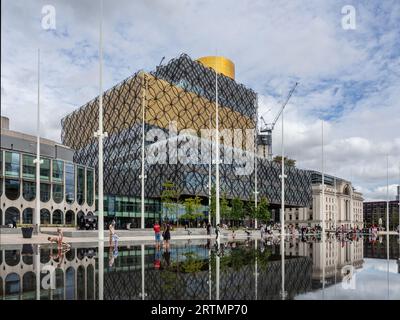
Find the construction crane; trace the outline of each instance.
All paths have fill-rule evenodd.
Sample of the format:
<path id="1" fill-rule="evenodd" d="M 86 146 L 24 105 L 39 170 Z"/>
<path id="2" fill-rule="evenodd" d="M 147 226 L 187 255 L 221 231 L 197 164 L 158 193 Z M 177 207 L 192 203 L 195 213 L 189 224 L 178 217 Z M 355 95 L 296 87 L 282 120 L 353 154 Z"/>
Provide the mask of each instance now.
<path id="1" fill-rule="evenodd" d="M 275 126 L 283 111 L 290 99 L 298 84 L 298 82 L 296 82 L 292 89 L 290 91 L 286 99 L 283 103 L 280 109 L 273 122 L 271 123 L 266 123 L 265 119 L 261 116 L 262 126 L 260 130 L 260 132 L 258 140 L 258 144 L 262 146 L 264 146 L 264 155 L 265 157 L 265 151 L 267 151 L 269 161 L 270 160 L 272 160 L 272 130 L 273 132 Z M 267 150 L 265 150 L 266 147 Z"/>

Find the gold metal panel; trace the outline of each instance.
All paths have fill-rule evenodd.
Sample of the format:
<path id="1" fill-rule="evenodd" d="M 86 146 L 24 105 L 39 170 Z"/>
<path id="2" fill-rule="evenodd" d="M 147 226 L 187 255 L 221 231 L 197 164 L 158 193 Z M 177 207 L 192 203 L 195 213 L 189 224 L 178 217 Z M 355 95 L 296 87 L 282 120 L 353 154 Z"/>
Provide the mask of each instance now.
<path id="1" fill-rule="evenodd" d="M 103 99 L 104 115 L 104 130 L 109 136 L 122 131 L 142 122 L 142 98 L 145 97 L 145 123 L 167 129 L 171 121 L 176 121 L 178 130 L 187 129 L 193 129 L 199 133 L 201 129 L 208 129 L 211 114 L 212 126 L 215 127 L 215 102 L 154 77 L 150 74 L 142 72 L 104 93 Z M 98 128 L 98 100 L 93 100 L 64 119 L 64 143 L 74 149 L 81 149 L 91 142 L 95 142 L 94 133 Z M 254 120 L 239 113 L 226 106 L 219 105 L 219 129 L 252 129 L 255 125 Z M 88 119 L 86 125 L 76 130 L 72 129 L 77 124 L 80 117 Z"/>
<path id="2" fill-rule="evenodd" d="M 224 75 L 231 78 L 231 79 L 235 79 L 235 66 L 233 62 L 229 59 L 222 56 L 205 56 L 207 57 L 202 57 L 196 60 L 206 66 L 211 68 Z"/>

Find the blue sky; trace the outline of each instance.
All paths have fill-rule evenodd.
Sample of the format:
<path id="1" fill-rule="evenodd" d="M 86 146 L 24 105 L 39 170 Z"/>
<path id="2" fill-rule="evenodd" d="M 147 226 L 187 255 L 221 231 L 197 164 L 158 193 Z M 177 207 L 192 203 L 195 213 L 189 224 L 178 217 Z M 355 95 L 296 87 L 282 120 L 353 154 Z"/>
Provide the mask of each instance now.
<path id="1" fill-rule="evenodd" d="M 352 180 L 367 199 L 384 199 L 386 192 L 386 154 L 390 153 L 390 189 L 393 198 L 395 186 L 398 182 L 400 159 L 400 89 L 400 1 L 356 1 L 224 0 L 220 1 L 156 0 L 104 0 L 104 49 L 105 57 L 104 76 L 106 89 L 141 69 L 152 71 L 164 55 L 168 60 L 186 52 L 193 58 L 217 53 L 228 57 L 236 63 L 236 80 L 259 92 L 260 112 L 268 122 L 273 119 L 281 103 L 296 80 L 301 82 L 285 112 L 287 152 L 290 157 L 297 159 L 298 167 L 320 169 L 320 119 L 325 119 L 326 151 L 326 166 L 329 173 Z M 98 44 L 99 6 L 96 0 L 60 0 L 50 1 L 14 0 L 2 2 L 1 113 L 11 118 L 11 128 L 33 134 L 35 129 L 34 114 L 36 106 L 36 70 L 37 48 L 42 50 L 42 74 L 43 136 L 60 141 L 60 119 L 94 97 L 98 89 Z M 56 31 L 46 31 L 41 28 L 42 6 L 52 4 L 56 10 Z M 341 23 L 342 17 L 341 9 L 345 5 L 353 5 L 356 10 L 356 30 L 344 30 Z M 279 153 L 280 126 L 276 126 L 274 152 Z"/>

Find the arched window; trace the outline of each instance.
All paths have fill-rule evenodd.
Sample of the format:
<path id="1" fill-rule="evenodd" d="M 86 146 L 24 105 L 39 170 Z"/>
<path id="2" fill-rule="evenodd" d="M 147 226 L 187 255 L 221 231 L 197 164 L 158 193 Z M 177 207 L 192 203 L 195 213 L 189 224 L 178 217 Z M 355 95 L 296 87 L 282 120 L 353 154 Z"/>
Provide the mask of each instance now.
<path id="1" fill-rule="evenodd" d="M 87 292 L 87 300 L 94 300 L 95 295 L 94 282 L 94 268 L 92 265 L 88 265 L 87 270 Z"/>
<path id="2" fill-rule="evenodd" d="M 60 210 L 56 210 L 53 212 L 53 216 L 52 223 L 55 224 L 63 224 L 63 212 Z"/>
<path id="3" fill-rule="evenodd" d="M 84 217 L 84 213 L 83 211 L 79 211 L 77 214 L 77 224 L 79 228 L 80 229 L 84 229 L 85 223 Z"/>
<path id="4" fill-rule="evenodd" d="M 49 210 L 45 209 L 41 209 L 40 214 L 40 218 L 41 224 L 45 224 L 43 225 L 50 224 L 51 222 L 50 218 L 50 214 Z"/>
<path id="5" fill-rule="evenodd" d="M 53 184 L 52 189 L 53 187 L 53 199 L 55 203 L 61 203 L 63 201 L 64 195 L 64 189 L 63 191 L 64 186 L 61 184 Z"/>
<path id="6" fill-rule="evenodd" d="M 2 218 L 3 220 L 2 215 L 2 211 L 0 208 L 0 225 L 4 225 L 3 224 Z"/>
<path id="7" fill-rule="evenodd" d="M 73 225 L 75 224 L 74 213 L 72 210 L 70 210 L 66 212 L 65 219 L 65 224 L 68 225 Z"/>
<path id="8" fill-rule="evenodd" d="M 85 269 L 82 265 L 78 267 L 77 272 L 77 299 L 80 300 L 84 300 L 85 298 L 85 283 L 86 285 L 85 276 Z"/>
<path id="9" fill-rule="evenodd" d="M 94 195 L 94 187 L 93 189 L 94 183 L 94 179 L 93 170 L 89 169 L 87 169 L 87 176 L 86 185 L 87 199 L 87 203 L 90 207 L 91 206 L 93 205 Z"/>
<path id="10" fill-rule="evenodd" d="M 31 201 L 35 199 L 36 195 L 36 187 L 35 182 L 29 181 L 24 181 L 23 184 L 23 198 L 28 201 Z"/>
<path id="11" fill-rule="evenodd" d="M 18 209 L 14 207 L 10 207 L 6 210 L 5 215 L 5 223 L 6 225 L 11 224 L 13 224 L 13 220 L 14 221 L 18 224 L 20 221 L 20 213 Z"/>
<path id="12" fill-rule="evenodd" d="M 22 282 L 23 284 L 22 288 L 23 295 L 23 299 L 26 300 L 31 300 L 36 298 L 36 276 L 34 272 L 31 271 L 24 273 Z"/>
<path id="13" fill-rule="evenodd" d="M 64 298 L 64 274 L 62 269 L 58 268 L 56 270 L 56 289 L 54 290 L 53 297 L 54 300 L 63 300 Z"/>
<path id="14" fill-rule="evenodd" d="M 31 208 L 27 208 L 23 210 L 22 217 L 22 223 L 25 224 L 32 224 L 33 222 L 33 209 Z"/>
<path id="15" fill-rule="evenodd" d="M 49 248 L 40 248 L 40 262 L 43 264 L 45 264 L 49 262 L 50 261 L 51 253 L 51 249 Z"/>
<path id="16" fill-rule="evenodd" d="M 69 267 L 66 271 L 65 278 L 66 276 L 66 300 L 74 300 L 75 298 L 75 271 L 73 267 Z"/>
<path id="17" fill-rule="evenodd" d="M 15 200 L 19 198 L 20 194 L 20 182 L 19 180 L 9 179 L 5 179 L 5 193 L 6 197 L 10 200 Z"/>
<path id="18" fill-rule="evenodd" d="M 11 273 L 6 277 L 5 282 L 5 296 L 8 296 L 8 299 L 19 298 L 20 288 L 21 284 L 20 283 L 20 278 L 18 274 L 16 273 Z"/>
<path id="19" fill-rule="evenodd" d="M 78 166 L 77 169 L 77 201 L 79 205 L 83 205 L 85 201 L 85 168 L 83 167 Z"/>
<path id="20" fill-rule="evenodd" d="M 70 204 L 74 203 L 75 197 L 75 169 L 74 165 L 69 163 L 65 163 L 65 190 L 66 202 Z"/>
<path id="21" fill-rule="evenodd" d="M 18 250 L 5 250 L 5 262 L 7 265 L 12 267 L 18 265 L 20 261 L 20 251 Z"/>
<path id="22" fill-rule="evenodd" d="M 46 183 L 41 183 L 40 186 L 40 201 L 43 202 L 48 202 L 50 199 L 50 184 Z"/>

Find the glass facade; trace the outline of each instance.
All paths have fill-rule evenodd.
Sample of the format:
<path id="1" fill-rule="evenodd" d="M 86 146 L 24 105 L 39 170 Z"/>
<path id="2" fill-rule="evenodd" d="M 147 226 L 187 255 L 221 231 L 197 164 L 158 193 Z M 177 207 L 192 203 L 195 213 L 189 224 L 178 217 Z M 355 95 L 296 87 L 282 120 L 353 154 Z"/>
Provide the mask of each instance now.
<path id="1" fill-rule="evenodd" d="M 15 179 L 5 179 L 5 194 L 8 199 L 13 200 L 17 200 L 20 195 L 20 181 Z"/>
<path id="2" fill-rule="evenodd" d="M 56 183 L 63 183 L 64 167 L 64 162 L 61 160 L 53 160 L 53 164 L 52 181 Z"/>
<path id="3" fill-rule="evenodd" d="M 41 224 L 50 224 L 50 212 L 46 209 L 41 209 L 40 212 L 40 218 Z"/>
<path id="4" fill-rule="evenodd" d="M 28 201 L 31 201 L 35 199 L 36 195 L 36 187 L 35 182 L 31 181 L 24 181 L 23 184 L 23 198 Z"/>
<path id="5" fill-rule="evenodd" d="M 75 184 L 74 186 L 75 178 L 75 169 L 73 164 L 67 163 L 65 165 L 65 186 L 66 202 L 70 204 L 74 203 L 75 198 L 74 193 L 75 195 Z"/>
<path id="6" fill-rule="evenodd" d="M 94 205 L 95 198 L 94 185 L 94 170 L 83 166 L 57 159 L 45 158 L 40 158 L 43 162 L 40 167 L 40 201 L 48 204 L 48 208 L 42 208 L 40 212 L 40 218 L 41 224 L 49 225 L 52 224 L 63 224 L 74 225 L 76 218 L 75 207 L 68 206 L 63 205 L 63 208 L 54 208 L 53 204 L 62 204 L 64 201 L 69 204 L 85 205 L 85 201 L 90 206 Z M 32 205 L 26 206 L 22 201 L 34 201 L 38 195 L 36 184 L 36 165 L 34 162 L 36 156 L 32 154 L 27 154 L 16 151 L 12 151 L 0 150 L 0 196 L 4 191 L 4 196 L 9 200 L 18 202 L 8 207 L 4 203 L 4 220 L 0 213 L 0 226 L 6 222 L 11 223 L 14 221 L 29 224 L 33 223 L 34 212 Z M 90 209 L 89 213 L 93 214 L 94 209 Z M 79 212 L 83 213 L 83 209 L 79 208 Z"/>
<path id="7" fill-rule="evenodd" d="M 20 154 L 15 152 L 7 152 L 9 151 L 5 152 L 5 175 L 9 177 L 12 177 L 19 178 L 20 174 Z"/>
<path id="8" fill-rule="evenodd" d="M 51 187 L 50 189 L 50 184 L 44 183 L 40 183 L 40 201 L 43 202 L 48 202 L 50 199 L 50 193 Z"/>
<path id="9" fill-rule="evenodd" d="M 83 204 L 85 201 L 85 169 L 82 167 L 77 166 L 77 201 L 79 205 L 83 205 Z"/>
<path id="10" fill-rule="evenodd" d="M 94 197 L 94 177 L 93 170 L 89 169 L 87 169 L 87 178 L 86 182 L 87 188 L 86 186 L 87 196 L 87 203 L 90 207 L 91 206 L 93 205 Z"/>
<path id="11" fill-rule="evenodd" d="M 35 157 L 30 155 L 23 155 L 23 170 L 22 174 L 24 179 L 35 179 L 36 175 L 36 165 L 34 162 Z"/>
<path id="12" fill-rule="evenodd" d="M 33 222 L 33 209 L 31 208 L 25 208 L 22 214 L 22 223 L 27 224 L 32 224 Z"/>
<path id="13" fill-rule="evenodd" d="M 64 186 L 62 184 L 58 184 L 54 183 L 52 186 L 53 190 L 53 201 L 56 203 L 60 203 L 63 201 L 64 195 L 64 189 L 63 191 Z"/>
<path id="14" fill-rule="evenodd" d="M 41 181 L 50 181 L 50 159 L 45 158 L 41 158 L 41 159 L 43 162 L 40 166 L 40 177 Z"/>

